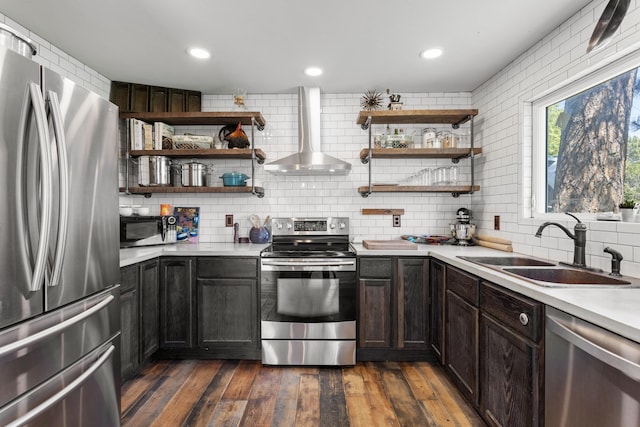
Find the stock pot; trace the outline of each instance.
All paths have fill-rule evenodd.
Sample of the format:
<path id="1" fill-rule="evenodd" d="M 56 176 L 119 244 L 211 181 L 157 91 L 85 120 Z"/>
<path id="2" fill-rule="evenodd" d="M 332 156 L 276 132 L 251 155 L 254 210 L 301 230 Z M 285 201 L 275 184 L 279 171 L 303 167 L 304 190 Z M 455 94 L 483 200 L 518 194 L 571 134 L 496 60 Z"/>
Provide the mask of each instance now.
<path id="1" fill-rule="evenodd" d="M 165 156 L 141 156 L 138 160 L 138 177 L 139 185 L 144 186 L 167 186 L 171 185 L 170 180 L 170 159 Z"/>
<path id="2" fill-rule="evenodd" d="M 186 187 L 200 187 L 206 185 L 206 165 L 203 164 L 196 161 L 191 161 L 191 162 L 182 164 L 182 185 Z"/>

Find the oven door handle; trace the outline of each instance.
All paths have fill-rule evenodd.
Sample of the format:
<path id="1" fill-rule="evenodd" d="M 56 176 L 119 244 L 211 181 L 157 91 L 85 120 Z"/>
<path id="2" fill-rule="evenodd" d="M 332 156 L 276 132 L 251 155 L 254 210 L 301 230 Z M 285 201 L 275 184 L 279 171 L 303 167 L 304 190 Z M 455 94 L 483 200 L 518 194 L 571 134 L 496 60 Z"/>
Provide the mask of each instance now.
<path id="1" fill-rule="evenodd" d="M 269 261 L 263 260 L 262 264 L 266 266 L 317 266 L 321 267 L 342 266 L 355 266 L 355 261 Z"/>

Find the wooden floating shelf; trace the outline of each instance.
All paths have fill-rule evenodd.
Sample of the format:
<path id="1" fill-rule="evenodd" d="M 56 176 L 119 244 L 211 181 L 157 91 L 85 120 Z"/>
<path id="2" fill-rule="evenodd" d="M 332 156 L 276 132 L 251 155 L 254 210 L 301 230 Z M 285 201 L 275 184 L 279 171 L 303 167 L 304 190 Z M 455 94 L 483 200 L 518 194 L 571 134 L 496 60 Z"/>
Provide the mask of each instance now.
<path id="1" fill-rule="evenodd" d="M 134 187 L 129 187 L 128 191 L 132 194 L 168 193 L 245 193 L 252 194 L 252 187 L 248 186 L 226 187 L 222 186 L 218 187 L 170 187 L 172 186 L 164 187 L 159 186 L 147 187 L 141 187 L 138 186 Z M 260 187 L 254 187 L 257 194 L 264 194 L 264 188 Z M 119 192 L 126 192 L 126 188 L 121 187 Z"/>
<path id="2" fill-rule="evenodd" d="M 251 125 L 253 117 L 258 127 L 263 128 L 266 123 L 265 119 L 260 112 L 250 112 L 158 112 L 154 113 L 146 112 L 124 112 L 119 114 L 121 119 L 134 118 L 150 123 L 159 121 L 173 126 L 178 125 L 233 125 L 240 122 L 243 125 Z"/>
<path id="3" fill-rule="evenodd" d="M 364 125 L 369 117 L 372 119 L 371 124 L 413 124 L 420 123 L 443 124 L 452 124 L 459 125 L 468 121 L 471 116 L 475 116 L 479 113 L 477 109 L 461 109 L 459 110 L 396 110 L 360 111 L 357 120 L 358 125 Z"/>
<path id="4" fill-rule="evenodd" d="M 444 185 L 422 186 L 411 186 L 389 185 L 372 185 L 371 190 L 372 193 L 381 192 L 413 193 L 414 192 L 443 193 L 449 193 L 464 194 L 479 191 L 480 187 L 479 186 L 461 185 Z M 369 186 L 362 186 L 358 188 L 358 192 L 363 194 L 369 192 Z"/>
<path id="5" fill-rule="evenodd" d="M 372 158 L 385 158 L 389 159 L 394 158 L 411 158 L 415 159 L 420 158 L 437 158 L 460 159 L 470 157 L 471 153 L 471 148 L 386 148 L 374 148 L 372 151 Z M 368 158 L 369 152 L 369 148 L 365 148 L 360 151 L 360 159 L 364 160 Z M 474 156 L 482 153 L 482 148 L 478 147 L 473 149 Z"/>
<path id="6" fill-rule="evenodd" d="M 252 159 L 252 153 L 251 149 L 170 149 L 166 150 L 133 150 L 128 153 L 133 157 L 146 156 L 159 156 L 178 157 L 201 158 L 237 159 Z M 263 162 L 266 158 L 266 154 L 260 149 L 255 149 L 256 158 Z"/>

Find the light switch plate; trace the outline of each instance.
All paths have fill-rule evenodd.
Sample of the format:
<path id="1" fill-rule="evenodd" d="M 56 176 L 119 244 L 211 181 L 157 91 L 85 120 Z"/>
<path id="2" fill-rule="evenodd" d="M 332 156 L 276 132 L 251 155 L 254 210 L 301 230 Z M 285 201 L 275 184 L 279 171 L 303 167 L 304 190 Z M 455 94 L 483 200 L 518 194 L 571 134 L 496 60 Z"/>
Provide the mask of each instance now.
<path id="1" fill-rule="evenodd" d="M 233 220 L 233 216 L 232 214 L 228 214 L 226 215 L 225 216 L 225 226 L 228 227 L 233 227 L 234 222 Z"/>

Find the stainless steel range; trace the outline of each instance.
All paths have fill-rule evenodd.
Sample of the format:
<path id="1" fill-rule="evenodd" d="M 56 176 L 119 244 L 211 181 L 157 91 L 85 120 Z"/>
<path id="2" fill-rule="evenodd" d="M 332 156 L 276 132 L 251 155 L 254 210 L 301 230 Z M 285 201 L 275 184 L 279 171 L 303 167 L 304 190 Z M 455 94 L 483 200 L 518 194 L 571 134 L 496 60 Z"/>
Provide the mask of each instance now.
<path id="1" fill-rule="evenodd" d="M 355 365 L 356 343 L 356 255 L 349 242 L 349 219 L 341 217 L 324 218 L 276 218 L 272 220 L 273 244 L 261 254 L 261 317 L 262 363 L 274 365 Z"/>

